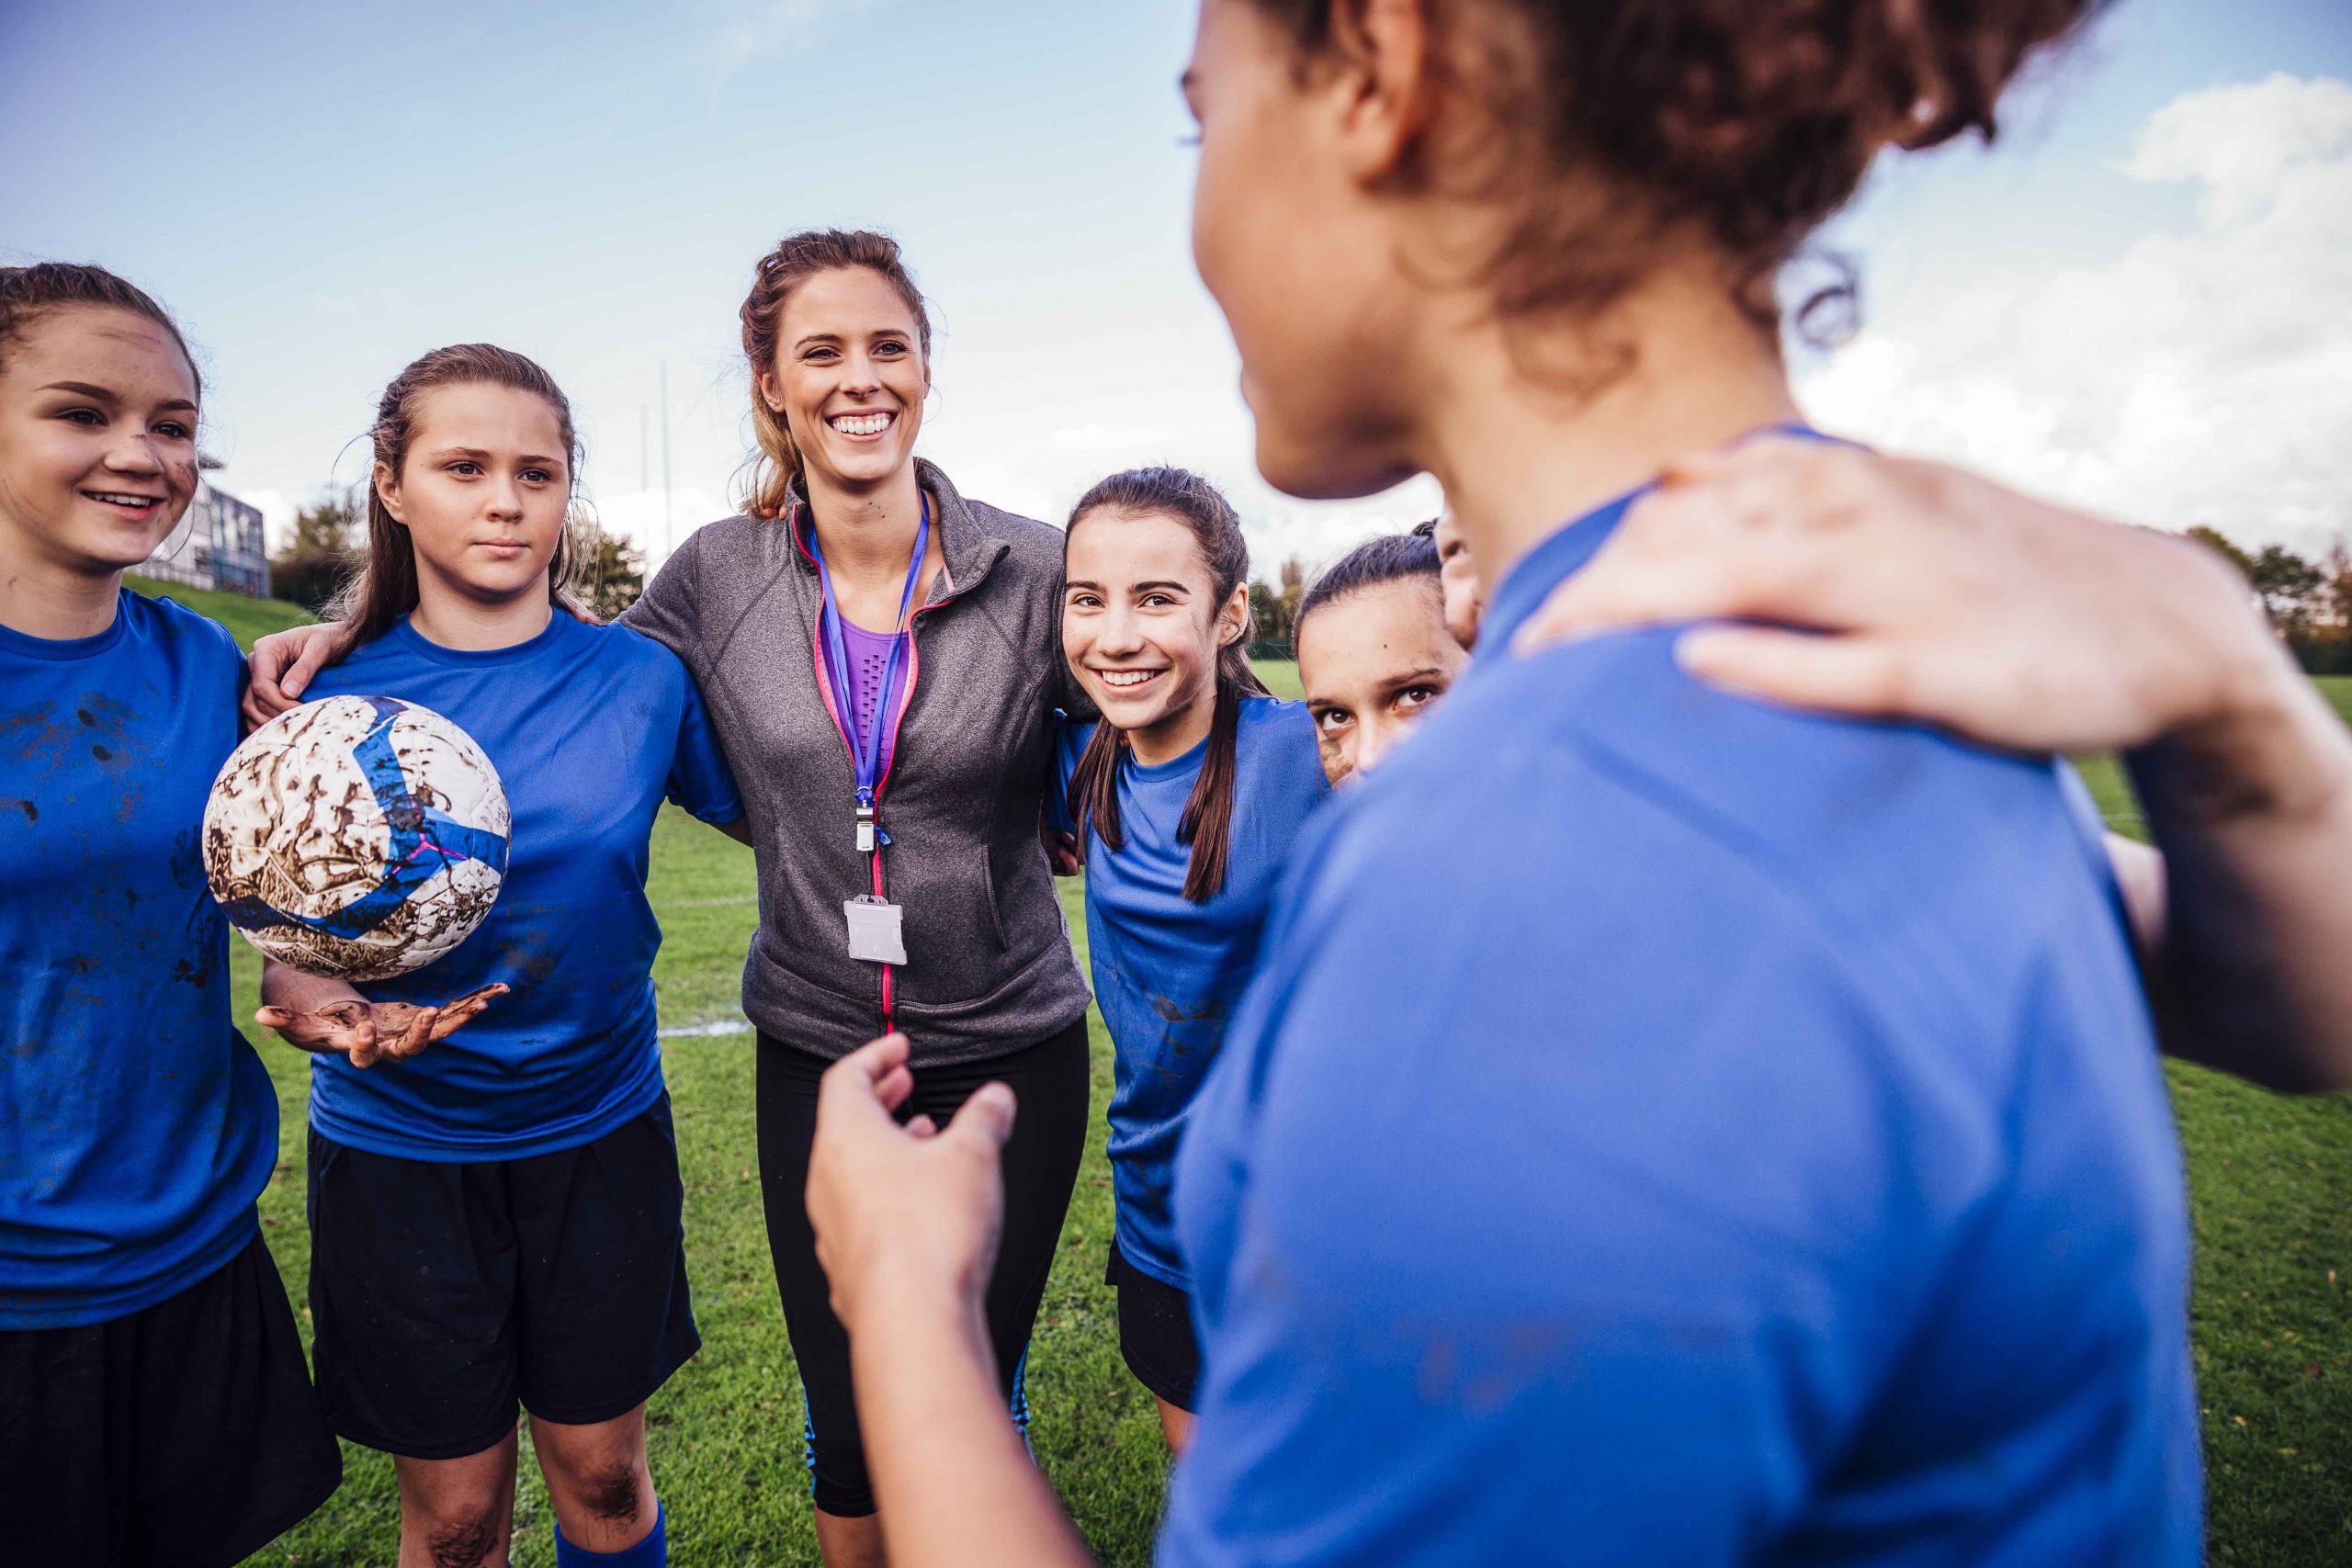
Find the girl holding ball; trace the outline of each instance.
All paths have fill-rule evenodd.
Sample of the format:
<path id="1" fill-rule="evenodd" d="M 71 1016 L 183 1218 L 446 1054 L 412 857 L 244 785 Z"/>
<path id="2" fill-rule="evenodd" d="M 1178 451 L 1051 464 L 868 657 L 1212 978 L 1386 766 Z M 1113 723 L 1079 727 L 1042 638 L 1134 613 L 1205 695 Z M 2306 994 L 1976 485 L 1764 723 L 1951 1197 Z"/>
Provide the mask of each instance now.
<path id="1" fill-rule="evenodd" d="M 373 431 L 368 565 L 341 602 L 334 655 L 311 694 L 394 696 L 447 716 L 474 739 L 496 767 L 513 810 L 512 854 L 497 905 L 463 943 L 427 968 L 357 986 L 267 964 L 260 1021 L 321 1055 L 313 1060 L 309 1162 L 316 1363 L 322 1397 L 343 1436 L 396 1456 L 403 1562 L 505 1562 L 517 1481 L 517 1407 L 526 1410 L 556 1519 L 557 1562 L 650 1568 L 666 1558 L 666 1523 L 646 1456 L 645 1402 L 699 1347 L 685 1277 L 677 1151 L 661 1067 L 650 968 L 661 937 L 643 888 L 654 818 L 665 798 L 727 829 L 743 811 L 694 681 L 669 650 L 626 627 L 588 626 L 560 608 L 578 449 L 568 400 L 539 365 L 493 344 L 462 344 L 425 354 L 383 393 Z M 446 1026 L 481 1011 L 462 1035 Z"/>

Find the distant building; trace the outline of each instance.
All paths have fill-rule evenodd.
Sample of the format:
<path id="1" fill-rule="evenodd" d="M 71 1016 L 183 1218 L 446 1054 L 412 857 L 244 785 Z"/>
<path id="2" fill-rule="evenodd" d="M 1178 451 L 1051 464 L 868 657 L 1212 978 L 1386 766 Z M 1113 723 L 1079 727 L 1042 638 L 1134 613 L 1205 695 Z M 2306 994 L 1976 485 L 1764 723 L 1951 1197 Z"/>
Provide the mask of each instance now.
<path id="1" fill-rule="evenodd" d="M 269 595 L 269 570 L 266 548 L 263 516 L 258 509 L 207 482 L 201 483 L 182 526 L 142 568 L 142 575 L 180 584 L 263 597 Z"/>

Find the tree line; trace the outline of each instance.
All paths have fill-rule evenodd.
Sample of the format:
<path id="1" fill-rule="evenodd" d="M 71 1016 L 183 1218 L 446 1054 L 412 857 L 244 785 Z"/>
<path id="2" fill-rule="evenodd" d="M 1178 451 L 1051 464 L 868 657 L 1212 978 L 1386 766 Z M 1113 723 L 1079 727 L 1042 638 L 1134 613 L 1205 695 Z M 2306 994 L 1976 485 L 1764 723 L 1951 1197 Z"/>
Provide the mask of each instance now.
<path id="1" fill-rule="evenodd" d="M 2340 536 L 2316 563 L 2276 544 L 2250 553 L 2216 528 L 2201 526 L 2189 529 L 2188 536 L 2220 552 L 2240 571 L 2273 626 L 2309 672 L 2315 674 L 2352 674 L 2352 553 Z"/>
<path id="2" fill-rule="evenodd" d="M 2215 527 L 2202 526 L 2188 529 L 2188 536 L 2221 553 L 2241 572 L 2269 621 L 2308 671 L 2316 674 L 2352 674 L 2352 553 L 2341 538 L 2315 563 L 2278 544 L 2249 552 Z M 1253 657 L 1291 658 L 1296 612 L 1307 578 L 1303 561 L 1294 557 L 1282 564 L 1278 584 L 1254 581 L 1248 590 L 1253 620 Z"/>

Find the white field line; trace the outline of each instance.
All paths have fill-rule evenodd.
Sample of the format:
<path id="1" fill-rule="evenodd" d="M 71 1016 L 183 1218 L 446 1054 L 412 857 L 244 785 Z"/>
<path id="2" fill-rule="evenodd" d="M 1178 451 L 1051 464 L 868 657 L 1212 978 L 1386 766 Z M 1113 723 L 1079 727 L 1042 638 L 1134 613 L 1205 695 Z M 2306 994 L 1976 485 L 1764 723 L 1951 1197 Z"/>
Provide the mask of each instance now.
<path id="1" fill-rule="evenodd" d="M 662 1028 L 657 1032 L 662 1040 L 718 1038 L 751 1032 L 753 1027 L 746 1019 L 736 1017 L 687 1025 L 676 1025 Z"/>

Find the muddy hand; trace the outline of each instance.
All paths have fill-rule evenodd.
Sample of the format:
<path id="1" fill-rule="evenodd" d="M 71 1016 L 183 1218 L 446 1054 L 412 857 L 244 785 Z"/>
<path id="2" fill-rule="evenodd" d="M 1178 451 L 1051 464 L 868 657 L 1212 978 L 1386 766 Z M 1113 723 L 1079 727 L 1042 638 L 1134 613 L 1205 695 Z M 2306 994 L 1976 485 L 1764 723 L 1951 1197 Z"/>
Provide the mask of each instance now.
<path id="1" fill-rule="evenodd" d="M 333 1003 L 307 1013 L 266 1005 L 254 1013 L 255 1022 L 274 1031 L 297 1048 L 314 1055 L 334 1054 L 345 1055 L 357 1067 L 370 1066 L 379 1055 L 375 1024 L 366 1002 L 356 998 Z"/>
<path id="2" fill-rule="evenodd" d="M 494 982 L 438 1006 L 423 1007 L 403 1003 L 368 1003 L 357 998 L 341 999 L 303 1014 L 276 1007 L 264 1007 L 255 1015 L 256 1021 L 277 1032 L 290 1043 L 313 1054 L 339 1053 L 363 1070 L 381 1059 L 407 1060 L 458 1031 L 511 987 Z"/>

